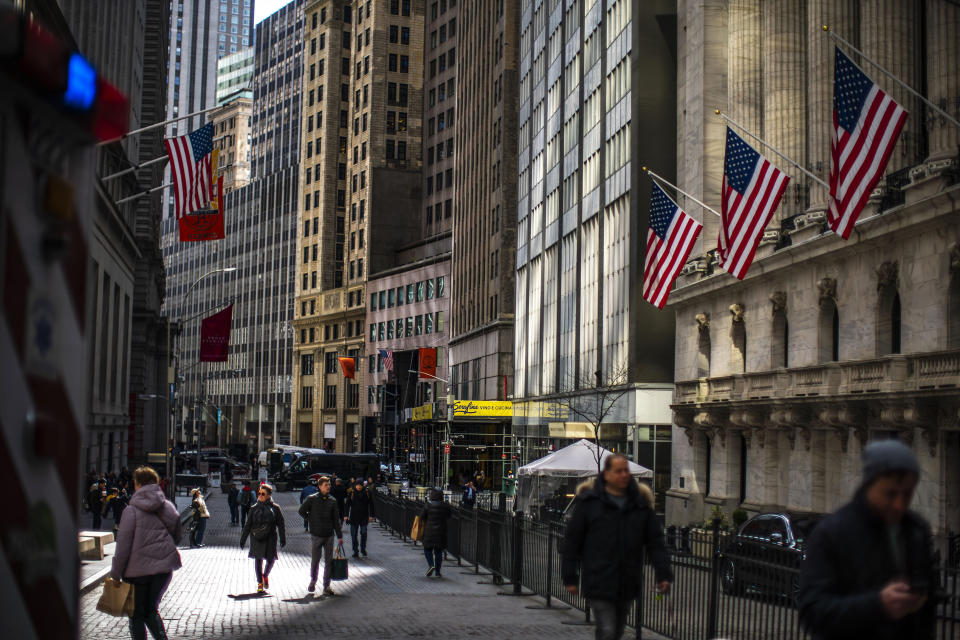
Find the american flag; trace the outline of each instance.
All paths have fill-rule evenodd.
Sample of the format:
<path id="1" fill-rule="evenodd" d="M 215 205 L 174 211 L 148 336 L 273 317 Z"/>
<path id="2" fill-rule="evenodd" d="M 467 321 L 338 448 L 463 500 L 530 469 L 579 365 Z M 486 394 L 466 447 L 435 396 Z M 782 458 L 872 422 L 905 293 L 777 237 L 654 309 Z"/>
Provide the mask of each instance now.
<path id="1" fill-rule="evenodd" d="M 906 119 L 908 113 L 885 93 L 837 47 L 835 54 L 834 119 L 831 150 L 830 196 L 828 221 L 832 229 L 844 239 L 848 238 L 875 185 L 882 176 Z"/>
<path id="2" fill-rule="evenodd" d="M 788 176 L 780 171 L 728 127 L 727 132 L 723 182 L 722 189 L 722 225 L 718 239 L 718 253 L 721 259 L 721 267 L 739 279 L 743 279 L 751 264 L 763 231 L 778 205 L 789 180 Z"/>
<path id="3" fill-rule="evenodd" d="M 212 179 L 213 167 L 213 124 L 209 123 L 188 134 L 165 140 L 174 184 L 175 196 L 175 210 L 177 219 L 189 213 L 208 207 L 213 196 L 214 183 Z"/>
<path id="4" fill-rule="evenodd" d="M 702 226 L 679 208 L 656 183 L 653 183 L 644 271 L 643 290 L 643 298 L 661 310 L 665 305 L 673 282 L 686 260 L 701 230 Z"/>
<path id="5" fill-rule="evenodd" d="M 392 371 L 393 367 L 393 352 L 383 349 L 378 350 L 386 371 Z"/>

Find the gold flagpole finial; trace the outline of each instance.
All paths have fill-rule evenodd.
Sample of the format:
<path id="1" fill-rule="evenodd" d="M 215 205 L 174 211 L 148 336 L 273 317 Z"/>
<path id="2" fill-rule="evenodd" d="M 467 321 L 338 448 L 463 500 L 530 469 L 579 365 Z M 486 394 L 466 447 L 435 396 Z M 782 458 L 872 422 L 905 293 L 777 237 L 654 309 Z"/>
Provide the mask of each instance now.
<path id="1" fill-rule="evenodd" d="M 717 116 L 721 115 L 721 111 L 719 109 L 715 109 L 714 111 Z"/>
<path id="2" fill-rule="evenodd" d="M 648 170 L 647 166 L 643 165 L 645 166 L 642 166 L 642 171 L 646 173 Z"/>
<path id="3" fill-rule="evenodd" d="M 822 24 L 822 31 L 827 32 L 829 32 L 830 29 L 828 25 L 824 24 L 823 26 Z"/>

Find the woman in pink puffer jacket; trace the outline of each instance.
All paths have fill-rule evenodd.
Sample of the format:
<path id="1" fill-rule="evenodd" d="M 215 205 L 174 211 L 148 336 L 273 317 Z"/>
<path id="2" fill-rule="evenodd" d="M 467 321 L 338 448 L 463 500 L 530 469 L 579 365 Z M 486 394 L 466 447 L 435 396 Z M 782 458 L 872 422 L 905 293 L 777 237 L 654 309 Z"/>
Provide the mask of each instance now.
<path id="1" fill-rule="evenodd" d="M 121 519 L 110 577 L 117 581 L 121 579 L 134 585 L 134 612 L 130 619 L 130 630 L 133 640 L 146 639 L 145 625 L 154 638 L 166 640 L 165 630 L 158 611 L 159 602 L 169 583 L 173 571 L 182 567 L 177 545 L 181 535 L 181 523 L 179 514 L 173 504 L 167 500 L 160 486 L 158 474 L 151 467 L 140 467 L 133 474 L 135 492 Z"/>

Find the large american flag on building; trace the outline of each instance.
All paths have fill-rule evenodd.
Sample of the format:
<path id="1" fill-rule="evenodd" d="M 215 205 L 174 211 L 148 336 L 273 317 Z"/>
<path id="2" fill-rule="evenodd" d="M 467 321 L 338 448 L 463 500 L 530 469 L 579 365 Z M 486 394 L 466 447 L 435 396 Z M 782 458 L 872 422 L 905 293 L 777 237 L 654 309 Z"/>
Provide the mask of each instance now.
<path id="1" fill-rule="evenodd" d="M 379 349 L 379 354 L 384 366 L 384 369 L 389 372 L 393 370 L 393 352 L 389 350 Z"/>
<path id="2" fill-rule="evenodd" d="M 828 221 L 832 229 L 844 239 L 848 238 L 875 185 L 881 178 L 907 117 L 907 112 L 883 91 L 837 47 L 836 47 L 833 125 L 831 151 L 830 196 Z"/>
<path id="3" fill-rule="evenodd" d="M 195 211 L 208 208 L 214 195 L 213 166 L 213 124 L 209 123 L 188 134 L 164 140 L 169 158 L 175 193 L 175 214 L 177 219 Z"/>
<path id="4" fill-rule="evenodd" d="M 660 309 L 665 306 L 674 280 L 685 262 L 701 230 L 702 226 L 678 207 L 654 181 L 652 191 L 643 283 L 643 298 Z"/>
<path id="5" fill-rule="evenodd" d="M 741 280 L 747 273 L 764 230 L 778 205 L 789 180 L 788 176 L 779 170 L 728 127 L 727 131 L 721 209 L 722 224 L 718 239 L 718 250 L 721 266 L 729 273 Z"/>

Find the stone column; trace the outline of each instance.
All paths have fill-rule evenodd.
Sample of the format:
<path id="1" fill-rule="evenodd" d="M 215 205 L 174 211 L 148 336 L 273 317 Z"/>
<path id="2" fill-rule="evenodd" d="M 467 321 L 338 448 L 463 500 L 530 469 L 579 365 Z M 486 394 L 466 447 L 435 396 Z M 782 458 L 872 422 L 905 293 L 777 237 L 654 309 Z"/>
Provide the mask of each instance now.
<path id="1" fill-rule="evenodd" d="M 759 0 L 730 0 L 728 11 L 728 67 L 727 86 L 729 115 L 755 135 L 761 135 L 763 120 L 763 92 L 761 66 L 761 13 Z M 748 143 L 755 147 L 760 146 L 748 137 L 744 136 Z"/>
<path id="2" fill-rule="evenodd" d="M 921 87 L 920 76 L 920 57 L 922 53 L 920 45 L 920 4 L 914 0 L 860 0 L 860 27 L 861 49 L 867 56 L 907 85 L 917 90 Z M 876 83 L 901 106 L 908 111 L 909 115 L 887 166 L 886 173 L 917 164 L 921 159 L 924 114 L 921 102 L 869 63 L 847 52 Z M 956 69 L 956 57 L 949 65 Z"/>
<path id="3" fill-rule="evenodd" d="M 808 128 L 808 168 L 825 182 L 829 183 L 831 137 L 833 105 L 834 64 L 834 40 L 822 32 L 821 26 L 825 24 L 856 46 L 859 42 L 859 0 L 807 0 L 808 69 L 807 84 Z M 822 212 L 826 211 L 828 195 L 827 190 L 811 180 L 808 211 Z"/>
<path id="4" fill-rule="evenodd" d="M 768 0 L 763 3 L 761 43 L 762 47 L 763 125 L 762 138 L 805 168 L 807 165 L 806 142 L 807 63 L 806 0 Z M 807 178 L 798 170 L 769 150 L 764 150 L 764 155 L 779 168 L 790 175 L 791 179 L 781 205 L 775 213 L 768 229 L 777 229 L 781 220 L 801 212 L 806 208 Z"/>
<path id="5" fill-rule="evenodd" d="M 943 0 L 927 0 L 926 6 L 927 44 L 926 58 L 928 95 L 929 99 L 955 117 L 960 118 L 960 64 L 960 40 L 957 36 L 960 31 L 960 7 Z M 938 160 L 956 156 L 960 139 L 960 129 L 928 109 L 929 153 L 928 160 Z"/>

